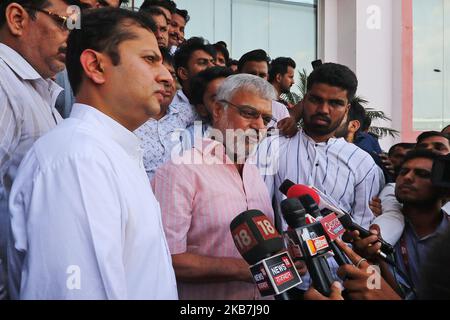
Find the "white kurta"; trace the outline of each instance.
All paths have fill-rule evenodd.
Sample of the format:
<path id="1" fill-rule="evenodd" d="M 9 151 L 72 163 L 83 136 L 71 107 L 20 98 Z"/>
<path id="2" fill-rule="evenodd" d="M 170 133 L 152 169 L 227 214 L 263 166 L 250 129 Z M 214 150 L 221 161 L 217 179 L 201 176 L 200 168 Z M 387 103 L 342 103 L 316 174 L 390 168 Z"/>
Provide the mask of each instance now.
<path id="1" fill-rule="evenodd" d="M 20 299 L 177 299 L 177 288 L 170 255 L 163 230 L 159 206 L 154 196 L 143 166 L 142 154 L 137 137 L 118 123 L 92 107 L 75 104 L 70 118 L 42 138 L 37 141 L 22 163 L 11 192 L 10 205 L 14 253 L 24 255 L 22 266 L 13 266 L 21 271 Z M 10 276 L 17 276 L 17 271 Z"/>

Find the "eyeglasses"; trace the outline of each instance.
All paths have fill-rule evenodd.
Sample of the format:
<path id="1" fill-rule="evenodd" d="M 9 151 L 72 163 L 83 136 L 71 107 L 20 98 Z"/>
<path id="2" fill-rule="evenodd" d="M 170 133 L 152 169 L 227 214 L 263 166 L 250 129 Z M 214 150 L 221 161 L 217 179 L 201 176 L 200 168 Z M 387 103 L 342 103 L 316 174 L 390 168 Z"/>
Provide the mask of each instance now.
<path id="1" fill-rule="evenodd" d="M 276 120 L 272 115 L 264 114 L 263 114 L 254 108 L 254 107 L 246 105 L 237 105 L 230 102 L 226 100 L 221 100 L 218 102 L 226 104 L 236 109 L 240 115 L 244 118 L 254 120 L 258 119 L 261 117 L 263 121 L 265 126 L 268 126 L 273 124 L 277 122 L 277 118 Z"/>
<path id="2" fill-rule="evenodd" d="M 29 6 L 24 6 L 24 8 L 26 8 L 40 12 L 46 14 L 52 18 L 62 30 L 69 30 L 70 32 L 70 29 L 67 22 L 68 22 L 69 18 L 71 18 L 73 19 L 71 15 L 71 17 L 63 16 L 60 15 L 52 12 L 48 10 L 38 8 Z"/>

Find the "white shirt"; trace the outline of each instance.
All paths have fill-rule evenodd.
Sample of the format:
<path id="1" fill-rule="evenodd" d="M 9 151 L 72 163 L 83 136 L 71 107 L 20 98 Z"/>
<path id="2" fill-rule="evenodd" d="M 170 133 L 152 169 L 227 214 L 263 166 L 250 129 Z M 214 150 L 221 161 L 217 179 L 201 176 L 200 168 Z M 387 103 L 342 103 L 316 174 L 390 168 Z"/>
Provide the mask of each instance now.
<path id="1" fill-rule="evenodd" d="M 341 209 L 349 213 L 355 222 L 362 226 L 367 228 L 375 218 L 369 207 L 369 201 L 380 192 L 384 184 L 384 177 L 382 171 L 375 163 L 369 154 L 353 144 L 348 143 L 343 139 L 330 139 L 324 143 L 317 143 L 302 130 L 293 137 L 289 138 L 276 136 L 263 141 L 258 150 L 258 165 L 263 175 L 271 196 L 275 195 L 277 206 L 285 198 L 279 190 L 280 185 L 287 179 L 299 184 L 314 186 L 335 202 Z M 288 227 L 282 218 L 284 228 Z"/>
<path id="2" fill-rule="evenodd" d="M 198 114 L 185 95 L 182 90 L 178 90 L 172 102 L 169 107 L 166 115 L 161 120 L 150 119 L 134 132 L 140 138 L 142 147 L 144 151 L 144 165 L 148 176 L 151 181 L 157 169 L 170 159 L 174 146 L 180 142 L 180 138 L 185 137 L 189 137 L 187 133 L 183 135 L 182 132 L 188 127 L 194 124 L 194 121 L 198 119 Z"/>
<path id="3" fill-rule="evenodd" d="M 37 141 L 24 159 L 11 192 L 10 205 L 12 232 L 15 249 L 25 256 L 21 279 L 20 298 L 25 299 L 177 299 L 176 282 L 169 251 L 163 230 L 160 210 L 144 170 L 139 140 L 134 134 L 109 117 L 90 106 L 75 104 L 70 117 L 54 130 Z"/>
<path id="4" fill-rule="evenodd" d="M 43 79 L 31 65 L 17 52 L 4 44 L 0 43 L 0 288 L 4 277 L 6 262 L 6 242 L 9 223 L 8 198 L 11 186 L 16 176 L 18 167 L 24 156 L 38 138 L 56 126 L 62 119 L 54 107 L 56 99 L 62 89 L 52 81 Z"/>
<path id="5" fill-rule="evenodd" d="M 273 100 L 272 103 L 272 114 L 273 116 L 277 121 L 278 122 L 286 118 L 290 117 L 290 114 L 286 106 L 281 103 L 277 101 Z"/>

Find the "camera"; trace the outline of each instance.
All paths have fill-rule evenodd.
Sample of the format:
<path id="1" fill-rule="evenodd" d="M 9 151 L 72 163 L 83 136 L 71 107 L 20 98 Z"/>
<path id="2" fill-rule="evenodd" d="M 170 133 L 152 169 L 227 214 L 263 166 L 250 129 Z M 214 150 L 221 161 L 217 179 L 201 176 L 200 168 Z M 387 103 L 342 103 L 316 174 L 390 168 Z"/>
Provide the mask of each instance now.
<path id="1" fill-rule="evenodd" d="M 450 155 L 446 155 L 448 156 L 442 156 L 435 160 L 433 166 L 432 171 L 432 175 L 431 179 L 434 186 L 450 190 Z"/>

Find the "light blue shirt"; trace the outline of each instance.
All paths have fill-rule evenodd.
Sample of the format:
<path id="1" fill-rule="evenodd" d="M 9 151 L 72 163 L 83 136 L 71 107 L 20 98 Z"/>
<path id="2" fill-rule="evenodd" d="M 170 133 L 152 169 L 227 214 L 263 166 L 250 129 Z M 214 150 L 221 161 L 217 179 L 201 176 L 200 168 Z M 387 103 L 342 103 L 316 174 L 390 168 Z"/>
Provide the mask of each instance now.
<path id="1" fill-rule="evenodd" d="M 191 126 L 199 117 L 197 113 L 183 92 L 179 90 L 173 100 L 169 107 L 166 115 L 161 120 L 150 119 L 134 132 L 141 139 L 141 146 L 144 151 L 144 165 L 149 179 L 152 179 L 157 169 L 166 162 L 171 159 L 174 146 L 178 145 L 182 140 L 190 139 L 190 134 L 184 131 L 187 127 Z"/>
<path id="2" fill-rule="evenodd" d="M 437 229 L 433 233 L 422 238 L 419 238 L 414 229 L 413 225 L 405 218 L 405 228 L 401 238 L 395 246 L 395 259 L 398 267 L 409 279 L 410 284 L 414 286 L 415 289 L 420 288 L 420 280 L 422 268 L 427 258 L 429 251 L 432 247 L 437 237 L 447 231 L 449 227 L 449 220 L 446 214 L 442 213 L 443 218 Z M 408 270 L 405 266 L 404 259 L 403 260 L 401 241 L 402 237 L 405 240 L 408 260 Z M 405 283 L 404 279 L 398 279 L 400 283 Z M 443 248 L 445 251 L 447 248 Z"/>

